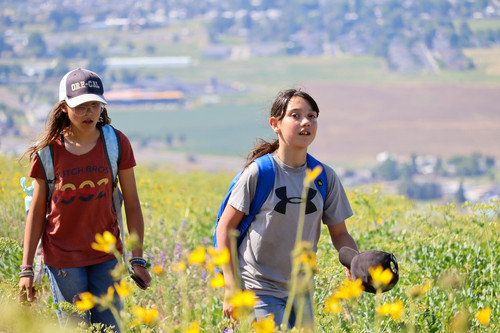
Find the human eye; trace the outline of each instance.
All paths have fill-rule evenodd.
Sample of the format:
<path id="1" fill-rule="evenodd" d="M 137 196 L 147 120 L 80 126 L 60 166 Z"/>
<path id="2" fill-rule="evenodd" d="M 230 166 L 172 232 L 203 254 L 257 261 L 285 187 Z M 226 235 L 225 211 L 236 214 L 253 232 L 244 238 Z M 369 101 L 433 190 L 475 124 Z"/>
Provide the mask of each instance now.
<path id="1" fill-rule="evenodd" d="M 75 112 L 80 113 L 82 113 L 86 111 L 86 106 L 78 105 L 79 106 L 74 107 Z"/>
<path id="2" fill-rule="evenodd" d="M 315 113 L 310 113 L 309 116 L 310 119 L 316 119 L 318 117 L 317 113 L 313 112 Z"/>

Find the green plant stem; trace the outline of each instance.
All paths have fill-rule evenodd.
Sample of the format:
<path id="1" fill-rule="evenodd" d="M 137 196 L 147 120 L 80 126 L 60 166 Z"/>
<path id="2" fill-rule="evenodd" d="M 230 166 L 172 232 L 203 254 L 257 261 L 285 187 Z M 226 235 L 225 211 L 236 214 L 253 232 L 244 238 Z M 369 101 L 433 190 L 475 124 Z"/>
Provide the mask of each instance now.
<path id="1" fill-rule="evenodd" d="M 286 327 L 288 324 L 296 293 L 297 293 L 297 284 L 298 276 L 300 268 L 300 264 L 294 260 L 297 255 L 302 238 L 305 218 L 305 213 L 306 203 L 309 186 L 309 182 L 306 177 L 304 181 L 299 212 L 299 217 L 298 221 L 296 237 L 294 249 L 291 255 L 292 262 L 291 289 L 288 297 L 284 315 L 282 323 Z"/>

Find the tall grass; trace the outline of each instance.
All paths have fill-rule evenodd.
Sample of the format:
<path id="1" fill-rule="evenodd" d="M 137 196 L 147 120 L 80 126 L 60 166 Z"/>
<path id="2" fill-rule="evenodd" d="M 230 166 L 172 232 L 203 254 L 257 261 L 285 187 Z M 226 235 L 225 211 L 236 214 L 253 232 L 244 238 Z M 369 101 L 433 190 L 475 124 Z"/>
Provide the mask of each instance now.
<path id="1" fill-rule="evenodd" d="M 349 300 L 343 300 L 336 312 L 328 303 L 331 295 L 345 281 L 345 270 L 338 260 L 325 227 L 318 245 L 316 282 L 314 295 L 316 327 L 318 332 L 398 332 L 403 331 L 426 332 L 449 332 L 454 331 L 495 332 L 499 330 L 499 298 L 500 282 L 498 274 L 500 259 L 499 203 L 455 205 L 420 205 L 399 196 L 384 195 L 379 187 L 350 189 L 348 195 L 355 214 L 346 224 L 361 250 L 382 250 L 394 253 L 399 262 L 400 280 L 392 291 L 378 295 L 364 293 Z M 146 224 L 145 253 L 152 265 L 153 282 L 146 292 L 133 287 L 128 296 L 123 296 L 124 308 L 121 318 L 125 332 L 220 332 L 234 328 L 234 332 L 251 331 L 265 332 L 264 326 L 238 325 L 222 317 L 222 290 L 212 283 L 215 276 L 212 255 L 208 252 L 216 213 L 232 175 L 197 172 L 181 173 L 157 168 L 140 167 L 135 171 Z M 11 158 L 0 157 L 0 191 L 2 206 L 0 228 L 0 331 L 18 332 L 33 331 L 57 331 L 53 302 L 47 281 L 38 287 L 38 300 L 30 305 L 22 305 L 17 302 L 17 273 L 22 254 L 21 250 L 24 224 L 24 210 L 23 193 L 18 179 L 28 171 Z M 402 304 L 402 311 L 391 311 L 395 304 Z M 492 314 L 480 311 L 489 308 Z M 81 326 L 80 331 L 91 331 Z"/>

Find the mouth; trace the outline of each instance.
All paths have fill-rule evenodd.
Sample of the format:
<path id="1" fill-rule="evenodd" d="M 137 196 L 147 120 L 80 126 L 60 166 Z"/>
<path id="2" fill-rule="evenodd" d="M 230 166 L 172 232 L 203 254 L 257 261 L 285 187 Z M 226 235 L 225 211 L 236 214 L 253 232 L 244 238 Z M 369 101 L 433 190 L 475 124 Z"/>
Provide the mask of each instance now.
<path id="1" fill-rule="evenodd" d="M 84 120 L 83 123 L 87 125 L 91 124 L 94 122 L 91 120 Z"/>
<path id="2" fill-rule="evenodd" d="M 304 136 L 304 135 L 307 136 L 311 134 L 309 131 L 301 131 L 299 134 L 299 135 Z"/>

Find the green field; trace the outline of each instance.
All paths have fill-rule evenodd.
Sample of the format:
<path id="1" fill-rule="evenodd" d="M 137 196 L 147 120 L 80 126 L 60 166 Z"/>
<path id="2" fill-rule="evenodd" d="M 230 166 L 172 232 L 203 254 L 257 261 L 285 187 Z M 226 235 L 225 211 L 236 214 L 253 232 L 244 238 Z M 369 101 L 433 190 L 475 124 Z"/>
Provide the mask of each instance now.
<path id="1" fill-rule="evenodd" d="M 114 124 L 135 140 L 142 141 L 148 140 L 163 141 L 169 136 L 175 140 L 182 140 L 181 144 L 173 144 L 169 149 L 195 154 L 208 154 L 245 156 L 258 137 L 269 139 L 274 137 L 268 125 L 268 113 L 272 102 L 278 91 L 291 87 L 309 88 L 314 87 L 313 96 L 321 101 L 320 109 L 328 111 L 340 101 L 362 101 L 368 97 L 355 93 L 369 86 L 384 88 L 378 93 L 386 95 L 384 101 L 375 95 L 368 101 L 377 105 L 384 102 L 388 112 L 403 114 L 410 111 L 414 114 L 420 110 L 413 110 L 409 104 L 407 108 L 400 106 L 397 95 L 391 96 L 391 92 L 400 87 L 414 87 L 419 88 L 432 87 L 424 99 L 431 101 L 425 105 L 432 117 L 432 107 L 439 108 L 438 101 L 444 96 L 444 92 L 458 86 L 471 88 L 471 93 L 476 89 L 490 90 L 500 84 L 498 49 L 466 50 L 467 55 L 477 62 L 477 70 L 465 72 L 441 72 L 437 74 L 422 73 L 405 75 L 389 72 L 382 61 L 373 57 L 329 58 L 324 57 L 312 58 L 261 58 L 237 61 L 198 61 L 193 67 L 168 69 L 167 73 L 186 83 L 208 82 L 212 76 L 222 83 L 226 83 L 238 88 L 237 92 L 220 95 L 220 102 L 216 104 L 204 104 L 201 96 L 186 95 L 186 106 L 145 105 L 134 107 L 109 105 Z M 351 118 L 354 123 L 357 114 L 366 114 L 368 109 L 358 110 L 353 102 L 352 108 L 340 115 L 335 107 L 336 118 Z M 335 89 L 336 84 L 351 88 L 348 95 L 338 96 L 339 100 L 331 100 L 331 96 L 335 96 L 335 90 L 328 94 L 328 89 Z M 486 109 L 482 108 L 481 112 L 494 112 L 495 94 L 490 102 L 485 99 Z M 161 77 L 161 72 L 150 69 L 141 74 Z M 448 105 L 454 105 L 456 99 L 450 99 Z M 485 146 L 491 143 L 481 141 Z M 425 152 L 425 146 L 419 151 Z"/>
<path id="2" fill-rule="evenodd" d="M 383 250 L 395 253 L 399 263 L 400 280 L 392 291 L 377 296 L 365 293 L 340 303 L 340 313 L 328 313 L 327 300 L 344 281 L 345 273 L 330 242 L 325 228 L 319 244 L 317 256 L 318 271 L 316 275 L 315 314 L 318 332 L 495 332 L 499 331 L 500 249 L 500 203 L 457 206 L 451 204 L 445 205 L 417 204 L 401 197 L 384 195 L 379 187 L 347 189 L 355 215 L 347 221 L 347 226 L 361 250 Z M 125 332 L 196 332 L 187 330 L 199 327 L 199 332 L 219 332 L 233 324 L 222 318 L 221 307 L 222 290 L 212 288 L 210 282 L 214 276 L 209 264 L 188 264 L 188 256 L 201 246 L 208 250 L 214 221 L 220 201 L 232 176 L 228 174 L 211 174 L 203 172 L 181 173 L 142 166 L 137 169 L 137 183 L 146 223 L 145 253 L 151 262 L 154 277 L 151 288 L 144 293 L 135 287 L 130 294 L 123 297 L 125 306 L 122 315 L 122 327 Z M 46 280 L 38 289 L 38 300 L 30 306 L 20 305 L 16 302 L 18 278 L 16 274 L 21 260 L 24 217 L 24 203 L 19 178 L 28 171 L 10 158 L 0 157 L 0 193 L 3 207 L 0 218 L 0 332 L 58 332 L 50 291 Z M 399 303 L 403 307 L 396 313 L 381 315 L 377 309 Z M 250 324 L 244 316 L 235 332 L 265 332 L 249 328 Z M 153 309 L 149 317 L 144 316 L 144 309 Z M 483 316 L 480 323 L 476 316 L 483 309 Z M 179 266 L 180 262 L 186 263 L 187 267 Z M 134 321 L 138 326 L 130 329 Z M 137 313 L 138 305 L 143 311 Z"/>
<path id="3" fill-rule="evenodd" d="M 147 139 L 165 141 L 169 135 L 173 140 L 170 150 L 196 154 L 203 153 L 208 154 L 237 156 L 250 150 L 257 136 L 269 137 L 271 130 L 266 125 L 267 121 L 266 114 L 260 112 L 263 106 L 255 105 L 227 105 L 222 105 L 201 107 L 194 110 L 175 110 L 165 111 L 161 110 L 155 111 L 144 110 L 135 112 L 114 112 L 110 114 L 114 125 L 136 141 L 143 141 Z M 141 119 L 140 123 L 136 119 Z"/>

